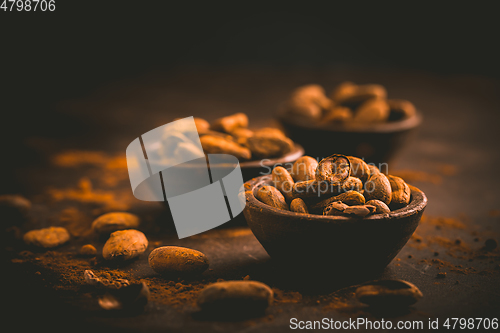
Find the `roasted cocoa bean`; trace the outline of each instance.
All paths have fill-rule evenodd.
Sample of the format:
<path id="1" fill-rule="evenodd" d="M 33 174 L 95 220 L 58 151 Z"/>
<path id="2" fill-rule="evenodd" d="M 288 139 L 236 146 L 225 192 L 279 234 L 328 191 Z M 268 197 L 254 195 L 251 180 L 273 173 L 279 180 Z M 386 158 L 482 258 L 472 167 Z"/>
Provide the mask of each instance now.
<path id="1" fill-rule="evenodd" d="M 142 232 L 132 229 L 127 230 L 120 230 L 112 233 L 103 248 L 103 258 L 107 260 L 128 260 L 137 257 L 147 249 L 148 245 L 148 241 L 146 237 Z"/>
<path id="2" fill-rule="evenodd" d="M 221 137 L 209 135 L 205 135 L 200 137 L 200 142 L 206 154 L 227 154 L 232 155 L 236 157 L 240 160 L 249 160 L 251 157 L 251 151 L 247 148 L 241 146 L 237 143 L 231 140 L 228 140 Z"/>
<path id="3" fill-rule="evenodd" d="M 293 143 L 290 139 L 283 135 L 277 132 L 265 131 L 256 131 L 253 136 L 249 137 L 247 140 L 246 146 L 248 147 L 253 155 L 258 158 L 268 158 L 286 155 L 292 151 L 294 147 Z"/>
<path id="4" fill-rule="evenodd" d="M 148 260 L 150 267 L 156 272 L 160 274 L 173 277 L 184 276 L 194 276 L 199 275 L 209 268 L 209 261 L 205 254 L 199 251 L 183 247 L 171 246 L 165 246 L 154 249 L 149 255 Z"/>
<path id="5" fill-rule="evenodd" d="M 361 205 L 365 204 L 365 199 L 363 195 L 356 191 L 349 191 L 339 195 L 323 200 L 315 204 L 311 205 L 311 211 L 318 211 L 322 210 L 326 207 L 331 203 L 336 202 L 341 202 L 347 205 Z"/>
<path id="6" fill-rule="evenodd" d="M 296 212 L 298 213 L 309 214 L 309 212 L 306 203 L 300 198 L 295 198 L 297 199 L 293 199 L 290 204 L 290 211 Z"/>
<path id="7" fill-rule="evenodd" d="M 113 232 L 119 230 L 131 229 L 135 229 L 139 227 L 140 222 L 139 217 L 133 214 L 124 212 L 112 212 L 100 216 L 94 220 L 91 227 L 94 232 L 100 235 L 108 235 Z"/>
<path id="8" fill-rule="evenodd" d="M 318 164 L 317 160 L 309 156 L 302 156 L 293 163 L 290 173 L 295 182 L 307 181 L 316 179 L 316 175 L 315 175 Z"/>
<path id="9" fill-rule="evenodd" d="M 379 200 L 383 202 L 388 205 L 390 204 L 392 195 L 391 185 L 387 177 L 384 174 L 380 173 L 371 176 L 365 184 L 364 189 L 364 196 L 367 201 L 372 200 Z"/>
<path id="10" fill-rule="evenodd" d="M 390 111 L 389 107 L 387 103 L 384 99 L 372 99 L 365 102 L 357 108 L 353 117 L 353 121 L 363 123 L 378 123 L 386 121 L 388 119 Z"/>
<path id="11" fill-rule="evenodd" d="M 219 313 L 219 314 L 239 312 L 244 311 L 243 315 L 263 312 L 273 301 L 273 291 L 266 285 L 260 282 L 254 281 L 225 281 L 211 284 L 201 291 L 198 297 L 197 304 L 203 310 L 214 314 Z M 236 315 L 242 315 L 240 313 Z"/>
<path id="12" fill-rule="evenodd" d="M 372 281 L 362 286 L 358 287 L 355 293 L 358 300 L 363 303 L 376 307 L 389 307 L 393 308 L 398 307 L 405 307 L 413 304 L 423 297 L 422 293 L 414 284 L 401 280 L 379 280 L 377 281 Z"/>
<path id="13" fill-rule="evenodd" d="M 369 178 L 370 174 L 370 169 L 367 163 L 363 160 L 359 158 L 352 156 L 346 156 L 349 160 L 351 165 L 350 170 L 350 176 L 359 178 L 363 183 Z"/>
<path id="14" fill-rule="evenodd" d="M 294 181 L 292 177 L 288 171 L 284 167 L 278 166 L 273 169 L 272 174 L 272 180 L 275 188 L 276 188 L 289 200 L 293 200 L 293 195 L 292 190 L 293 192 Z"/>
<path id="15" fill-rule="evenodd" d="M 323 211 L 323 215 L 328 216 L 328 215 L 333 216 L 339 216 L 343 215 L 343 211 L 349 206 L 341 202 L 337 201 L 338 202 L 332 202 L 327 205 L 324 209 Z"/>
<path id="16" fill-rule="evenodd" d="M 285 199 L 281 192 L 272 186 L 264 186 L 259 188 L 256 194 L 256 198 L 262 202 L 270 206 L 280 209 L 285 210 L 289 210 Z"/>
<path id="17" fill-rule="evenodd" d="M 218 119 L 214 121 L 210 127 L 212 130 L 225 132 L 226 133 L 230 133 L 236 129 L 241 127 L 245 128 L 248 127 L 248 118 L 246 114 L 242 113 L 237 113 L 232 115 L 223 117 Z"/>
<path id="18" fill-rule="evenodd" d="M 51 248 L 56 247 L 65 243 L 70 240 L 70 235 L 66 229 L 62 227 L 50 227 L 36 230 L 32 230 L 26 233 L 23 237 L 26 244 L 44 248 Z"/>
<path id="19" fill-rule="evenodd" d="M 392 207 L 396 208 L 400 208 L 408 205 L 410 201 L 411 191 L 409 187 L 402 178 L 394 176 L 388 175 L 387 177 L 390 183 L 392 193 L 391 197 L 391 201 L 390 203 Z"/>
<path id="20" fill-rule="evenodd" d="M 348 206 L 343 212 L 344 214 L 353 215 L 360 217 L 364 217 L 371 214 L 375 212 L 376 208 L 375 206 L 365 205 L 359 205 L 355 206 Z"/>
<path id="21" fill-rule="evenodd" d="M 370 205 L 376 207 L 375 215 L 376 214 L 381 214 L 390 213 L 390 208 L 383 202 L 379 200 L 370 200 L 366 202 L 366 205 Z"/>
<path id="22" fill-rule="evenodd" d="M 335 154 L 321 160 L 318 164 L 316 171 L 316 180 L 321 181 L 325 181 L 331 184 L 341 184 L 349 177 L 350 173 L 350 161 L 345 155 Z"/>

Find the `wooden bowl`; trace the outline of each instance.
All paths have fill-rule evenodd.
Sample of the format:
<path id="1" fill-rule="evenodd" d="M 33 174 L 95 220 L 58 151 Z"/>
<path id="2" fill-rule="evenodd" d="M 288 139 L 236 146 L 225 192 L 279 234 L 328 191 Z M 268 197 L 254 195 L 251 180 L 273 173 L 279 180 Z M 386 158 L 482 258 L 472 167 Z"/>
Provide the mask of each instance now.
<path id="1" fill-rule="evenodd" d="M 307 155 L 317 158 L 323 158 L 326 151 L 335 151 L 336 153 L 364 158 L 367 163 L 387 163 L 407 144 L 421 123 L 422 119 L 422 114 L 418 112 L 412 117 L 404 120 L 375 124 L 321 124 L 300 116 L 283 113 L 279 113 L 277 117 L 289 138 L 303 146 Z"/>
<path id="2" fill-rule="evenodd" d="M 427 203 L 427 199 L 424 193 L 415 187 L 411 186 L 411 200 L 408 206 L 394 211 L 388 214 L 378 214 L 363 218 L 302 214 L 278 209 L 265 204 L 256 199 L 255 194 L 260 186 L 271 185 L 271 176 L 262 176 L 251 180 L 245 183 L 246 197 L 246 206 L 244 213 L 248 225 L 255 236 L 269 254 L 273 261 L 298 272 L 320 272 L 326 274 L 332 274 L 336 277 L 378 272 L 382 271 L 398 253 L 407 242 L 417 227 Z"/>

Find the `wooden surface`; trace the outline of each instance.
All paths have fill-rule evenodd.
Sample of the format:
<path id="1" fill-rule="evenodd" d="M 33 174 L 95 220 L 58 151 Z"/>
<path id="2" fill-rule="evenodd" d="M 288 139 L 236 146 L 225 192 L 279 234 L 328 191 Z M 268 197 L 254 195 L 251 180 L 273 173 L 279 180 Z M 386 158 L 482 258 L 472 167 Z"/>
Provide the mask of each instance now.
<path id="1" fill-rule="evenodd" d="M 395 316 L 391 320 L 427 320 L 432 317 L 492 317 L 500 312 L 500 249 L 488 252 L 483 249 L 486 238 L 500 240 L 498 192 L 499 180 L 498 172 L 499 112 L 498 82 L 474 77 L 439 76 L 427 73 L 340 67 L 317 70 L 311 69 L 279 70 L 268 68 L 193 70 L 153 74 L 104 88 L 90 95 L 71 100 L 62 100 L 48 117 L 57 123 L 41 124 L 36 131 L 28 133 L 22 141 L 13 144 L 20 158 L 14 162 L 3 192 L 20 193 L 34 201 L 33 221 L 20 228 L 21 233 L 33 228 L 55 224 L 71 226 L 73 241 L 55 251 L 74 254 L 86 239 L 84 235 L 92 219 L 105 211 L 128 210 L 139 214 L 145 222 L 143 226 L 151 244 L 148 252 L 159 245 L 178 245 L 190 247 L 206 253 L 210 260 L 210 269 L 203 277 L 206 283 L 222 279 L 241 279 L 247 275 L 286 294 L 266 311 L 265 317 L 235 322 L 223 322 L 197 318 L 197 308 L 189 304 L 181 307 L 150 301 L 144 312 L 136 316 L 116 317 L 96 310 L 96 300 L 64 286 L 58 279 L 57 272 L 49 266 L 43 267 L 34 260 L 19 260 L 23 244 L 6 245 L 8 296 L 4 300 L 10 307 L 6 317 L 21 327 L 30 325 L 20 318 L 31 318 L 35 322 L 68 331 L 91 329 L 96 332 L 116 327 L 123 331 L 262 332 L 288 331 L 290 317 L 302 320 L 320 320 L 325 317 L 343 320 L 357 316 L 378 317 L 369 313 L 352 298 L 354 287 L 330 285 L 316 287 L 314 276 L 306 283 L 278 270 L 250 231 L 240 222 L 183 240 L 176 239 L 168 213 L 162 204 L 137 202 L 131 195 L 126 171 L 121 163 L 126 146 L 140 134 L 182 116 L 199 116 L 210 120 L 233 112 L 247 112 L 251 127 L 273 125 L 272 116 L 278 105 L 295 86 L 308 83 L 321 83 L 328 91 L 344 79 L 360 83 L 379 83 L 386 86 L 390 97 L 412 100 L 425 117 L 417 138 L 389 165 L 389 171 L 398 174 L 425 192 L 429 200 L 424 219 L 413 237 L 379 278 L 395 278 L 410 281 L 420 288 L 425 297 L 406 313 Z M 69 166 L 60 160 L 68 150 L 103 152 L 103 161 L 87 165 Z M 68 188 L 82 194 L 91 182 L 95 193 L 115 195 L 111 200 L 96 202 L 68 199 Z M 137 278 L 154 279 L 154 274 L 143 257 L 122 269 Z M 77 217 L 83 219 L 79 228 L 69 222 Z M 438 272 L 448 272 L 445 279 L 436 278 Z M 337 269 L 334 263 L 329 263 L 333 272 Z M 319 143 L 331 154 L 326 143 Z M 71 216 L 71 207 L 79 211 Z M 34 257 L 45 255 L 34 251 Z M 338 298 L 346 301 L 339 306 Z M 98 247 L 103 244 L 93 240 Z"/>

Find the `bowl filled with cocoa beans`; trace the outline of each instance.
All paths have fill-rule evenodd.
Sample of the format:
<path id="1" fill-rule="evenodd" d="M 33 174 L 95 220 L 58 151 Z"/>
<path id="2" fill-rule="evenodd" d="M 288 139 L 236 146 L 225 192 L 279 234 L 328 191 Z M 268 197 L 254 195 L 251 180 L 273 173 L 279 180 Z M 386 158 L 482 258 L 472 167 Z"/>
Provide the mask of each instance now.
<path id="1" fill-rule="evenodd" d="M 272 174 L 255 178 L 245 183 L 246 205 L 244 213 L 248 225 L 256 237 L 274 261 L 302 270 L 334 272 L 338 276 L 362 273 L 378 272 L 384 269 L 407 242 L 417 227 L 427 203 L 426 195 L 417 188 L 407 184 L 403 179 L 386 174 L 375 165 L 366 163 L 360 158 L 338 154 L 334 154 L 319 161 L 309 156 L 300 157 L 289 169 L 278 166 L 273 169 Z"/>
<path id="2" fill-rule="evenodd" d="M 241 169 L 244 181 L 248 180 L 261 175 L 266 174 L 276 165 L 288 163 L 292 163 L 304 154 L 304 149 L 285 135 L 283 131 L 278 128 L 271 127 L 255 128 L 249 128 L 249 120 L 246 114 L 242 113 L 237 113 L 217 119 L 210 123 L 204 119 L 196 117 L 194 119 L 203 151 L 206 154 L 224 154 L 236 157 Z M 210 169 L 232 169 L 229 161 L 227 164 L 216 165 L 210 164 Z M 192 167 L 200 167 L 195 162 Z"/>
<path id="3" fill-rule="evenodd" d="M 200 141 L 204 151 L 207 154 L 226 154 L 234 156 L 239 160 L 240 167 L 245 181 L 266 173 L 271 168 L 275 165 L 293 162 L 304 154 L 304 149 L 285 135 L 283 131 L 277 128 L 267 127 L 255 129 L 250 129 L 247 115 L 243 113 L 238 113 L 220 118 L 212 122 L 199 126 L 200 119 L 197 122 L 197 126 L 200 137 Z M 218 166 L 211 165 L 211 169 Z"/>
<path id="4" fill-rule="evenodd" d="M 389 98 L 386 89 L 380 84 L 370 84 L 358 85 L 351 82 L 343 82 L 333 89 L 331 93 L 327 94 L 322 86 L 314 84 L 299 87 L 292 92 L 288 100 L 281 105 L 277 117 L 289 137 L 302 145 L 307 153 L 311 155 L 324 157 L 324 144 L 328 144 L 329 150 L 347 155 L 360 156 L 367 161 L 378 163 L 388 162 L 409 141 L 422 121 L 422 115 L 411 102 L 406 100 Z"/>

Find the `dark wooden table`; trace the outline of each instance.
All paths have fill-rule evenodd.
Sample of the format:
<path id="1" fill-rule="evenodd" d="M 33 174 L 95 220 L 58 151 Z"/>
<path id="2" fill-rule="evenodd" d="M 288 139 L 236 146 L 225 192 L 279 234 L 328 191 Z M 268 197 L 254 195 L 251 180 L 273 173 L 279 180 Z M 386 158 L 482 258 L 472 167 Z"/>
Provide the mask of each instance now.
<path id="1" fill-rule="evenodd" d="M 147 252 L 160 245 L 179 245 L 195 248 L 207 254 L 212 264 L 202 279 L 207 283 L 222 279 L 242 279 L 246 276 L 267 283 L 277 291 L 277 302 L 267 310 L 266 316 L 243 321 L 228 322 L 200 319 L 191 301 L 176 306 L 153 297 L 143 313 L 133 316 L 112 316 L 98 310 L 95 299 L 61 278 L 61 267 L 48 266 L 35 260 L 48 254 L 35 251 L 23 257 L 20 253 L 25 248 L 18 242 L 6 243 L 5 289 L 9 291 L 4 299 L 9 308 L 5 319 L 24 329 L 33 323 L 63 330 L 180 331 L 200 332 L 235 331 L 277 332 L 289 330 L 290 317 L 302 320 L 320 320 L 324 317 L 343 320 L 360 316 L 397 320 L 422 320 L 427 328 L 428 318 L 473 317 L 492 318 L 500 314 L 500 249 L 485 250 L 486 239 L 500 240 L 500 209 L 498 198 L 500 156 L 498 152 L 500 112 L 499 82 L 477 77 L 457 77 L 420 72 L 363 68 L 334 67 L 320 69 L 308 68 L 289 70 L 265 68 L 180 69 L 169 73 L 156 73 L 102 88 L 91 95 L 62 101 L 53 107 L 50 119 L 57 123 L 45 124 L 52 132 L 41 130 L 27 134 L 15 147 L 22 158 L 14 164 L 5 189 L 25 195 L 34 202 L 32 221 L 19 228 L 17 232 L 54 224 L 66 226 L 74 236 L 69 243 L 55 251 L 73 258 L 79 247 L 88 241 L 86 232 L 92 220 L 101 213 L 112 210 L 128 210 L 140 215 L 151 245 Z M 162 204 L 140 202 L 133 198 L 123 161 L 126 146 L 139 135 L 174 118 L 193 115 L 211 120 L 230 113 L 244 112 L 249 115 L 251 127 L 273 125 L 272 114 L 293 88 L 305 83 L 320 83 L 328 90 L 345 79 L 359 83 L 379 83 L 386 86 L 390 97 L 407 99 L 414 102 L 424 115 L 424 121 L 416 138 L 389 165 L 390 171 L 400 175 L 426 193 L 429 203 L 422 221 L 414 236 L 380 277 L 406 280 L 418 285 L 425 297 L 404 314 L 370 314 L 351 296 L 355 286 L 312 288 L 314 282 L 308 285 L 295 283 L 293 276 L 283 276 L 246 226 L 235 223 L 183 240 L 177 239 L 167 212 Z M 132 277 L 145 279 L 149 284 L 161 284 L 144 257 L 121 269 Z M 83 164 L 72 159 L 69 150 L 93 152 L 92 163 Z M 94 202 L 82 198 L 85 190 L 100 194 L 102 200 Z M 446 272 L 446 278 L 436 278 L 439 272 Z M 99 250 L 103 243 L 93 239 Z M 68 192 L 77 191 L 78 200 Z M 331 263 L 332 271 L 341 270 Z M 76 265 L 68 270 L 81 269 Z"/>

